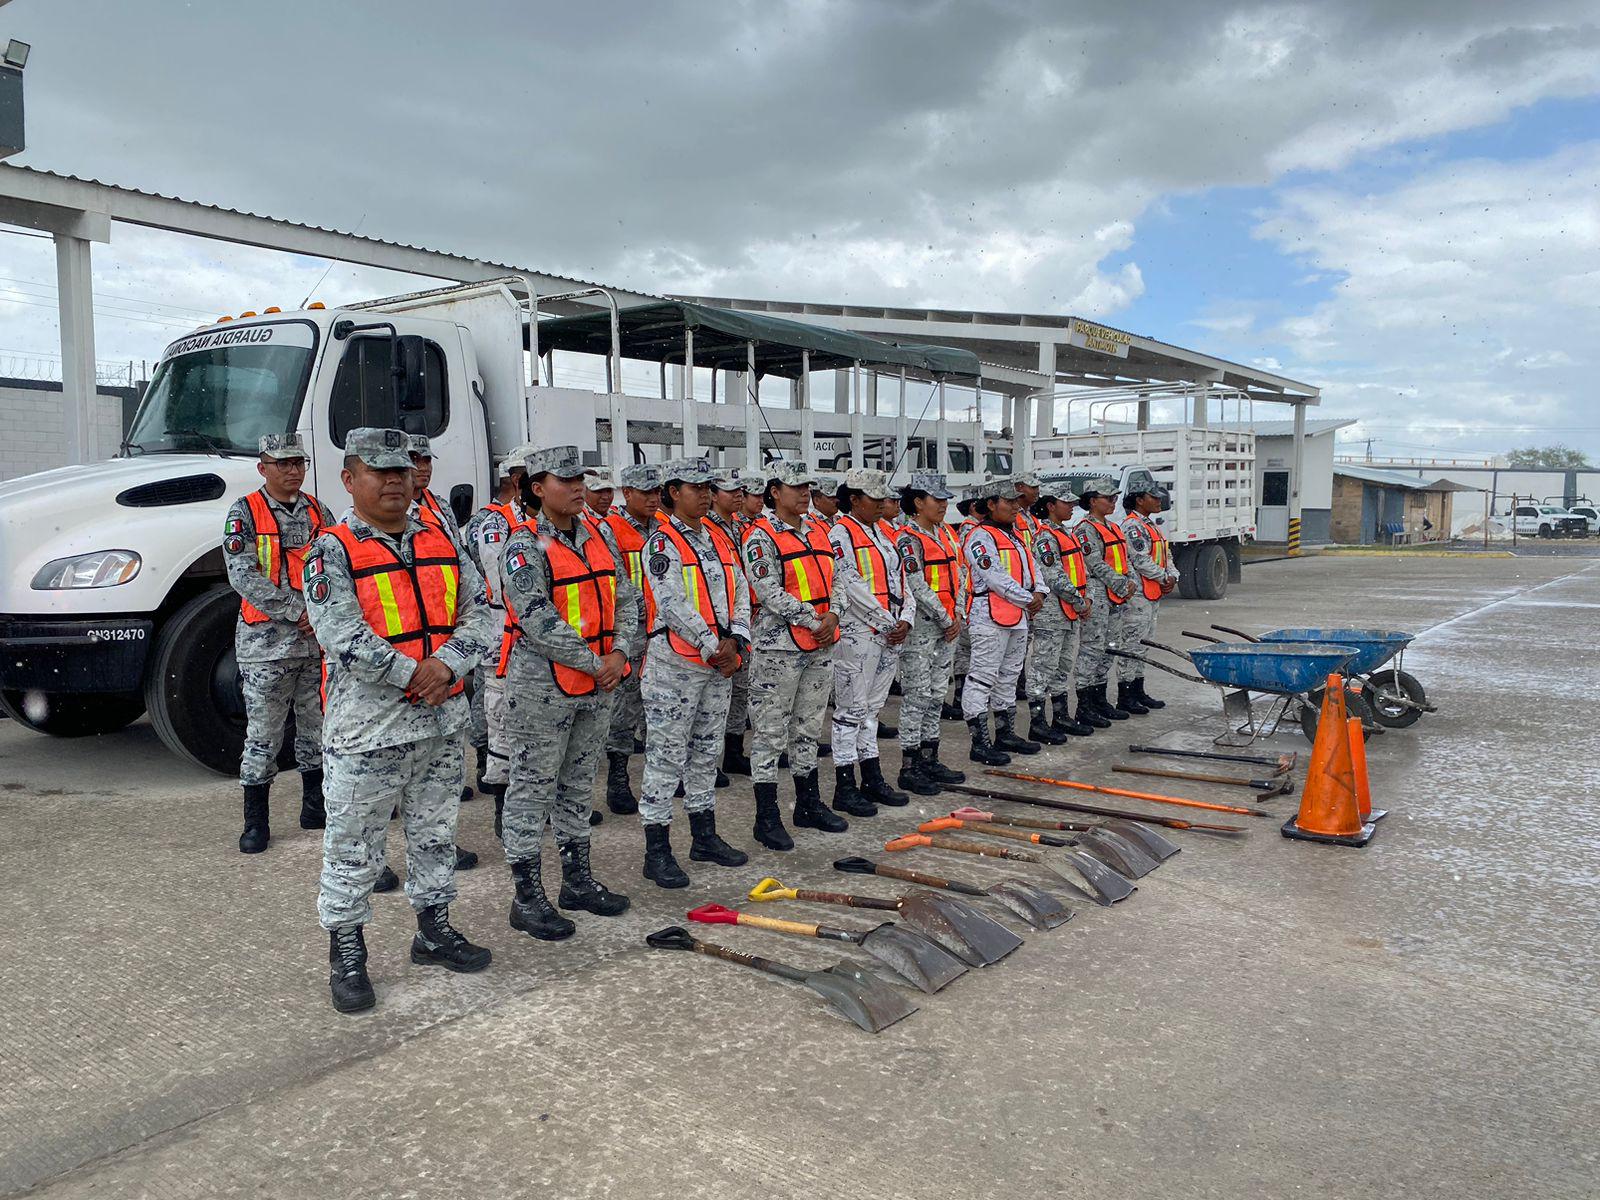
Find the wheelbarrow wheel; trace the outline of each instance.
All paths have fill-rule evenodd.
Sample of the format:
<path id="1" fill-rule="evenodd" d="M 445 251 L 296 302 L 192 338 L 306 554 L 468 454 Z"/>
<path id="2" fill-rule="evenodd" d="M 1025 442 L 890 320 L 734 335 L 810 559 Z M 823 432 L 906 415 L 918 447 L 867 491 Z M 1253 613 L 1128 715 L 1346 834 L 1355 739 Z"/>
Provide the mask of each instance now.
<path id="1" fill-rule="evenodd" d="M 1302 731 L 1305 737 L 1314 744 L 1320 717 L 1320 712 L 1326 688 L 1319 688 L 1308 694 L 1301 704 L 1300 721 Z M 1361 693 L 1348 686 L 1345 691 L 1346 715 L 1361 719 L 1363 727 L 1363 741 L 1370 737 L 1365 728 L 1375 719 L 1372 708 Z"/>
<path id="2" fill-rule="evenodd" d="M 1375 672 L 1369 677 L 1368 686 L 1373 716 L 1378 723 L 1389 728 L 1405 728 L 1414 724 L 1422 714 L 1421 706 L 1426 704 L 1426 693 L 1419 681 L 1407 672 L 1392 669 Z M 1385 697 L 1404 697 L 1405 704 Z"/>

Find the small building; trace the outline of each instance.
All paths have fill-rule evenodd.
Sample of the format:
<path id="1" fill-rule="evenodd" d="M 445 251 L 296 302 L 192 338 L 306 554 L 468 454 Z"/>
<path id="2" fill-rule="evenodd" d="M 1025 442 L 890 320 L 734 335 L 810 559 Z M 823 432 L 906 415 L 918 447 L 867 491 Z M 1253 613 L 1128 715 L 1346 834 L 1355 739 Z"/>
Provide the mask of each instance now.
<path id="1" fill-rule="evenodd" d="M 1453 518 L 1453 493 L 1477 490 L 1446 479 L 1425 479 L 1399 472 L 1338 462 L 1332 466 L 1332 498 L 1330 532 L 1332 541 L 1342 545 L 1408 544 L 1449 539 Z"/>

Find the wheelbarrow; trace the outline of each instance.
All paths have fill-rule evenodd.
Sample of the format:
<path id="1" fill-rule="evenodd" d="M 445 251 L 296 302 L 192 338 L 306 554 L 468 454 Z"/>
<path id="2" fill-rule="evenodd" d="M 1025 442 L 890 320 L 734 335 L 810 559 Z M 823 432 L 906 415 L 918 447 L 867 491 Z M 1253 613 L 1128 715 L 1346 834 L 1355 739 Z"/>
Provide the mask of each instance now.
<path id="1" fill-rule="evenodd" d="M 1423 686 L 1415 677 L 1403 670 L 1404 652 L 1416 635 L 1400 631 L 1365 628 L 1289 628 L 1274 630 L 1256 637 L 1239 630 L 1212 624 L 1213 629 L 1260 643 L 1313 643 L 1349 646 L 1356 651 L 1347 668 L 1346 674 L 1359 680 L 1365 700 L 1375 721 L 1388 728 L 1404 728 L 1413 725 L 1423 714 L 1439 711 L 1427 699 Z M 1377 669 L 1393 662 L 1392 668 Z"/>
<path id="2" fill-rule="evenodd" d="M 1222 697 L 1225 728 L 1212 744 L 1233 747 L 1246 746 L 1276 733 L 1286 721 L 1298 723 L 1304 735 L 1314 742 L 1320 711 L 1320 698 L 1329 674 L 1343 672 L 1356 651 L 1349 647 L 1335 644 L 1219 642 L 1188 652 L 1147 640 L 1141 644 L 1187 659 L 1198 674 L 1191 674 L 1150 657 L 1121 649 L 1107 649 L 1110 655 L 1133 658 L 1184 679 L 1217 687 Z M 1357 692 L 1352 694 L 1351 714 L 1362 718 L 1365 729 L 1370 712 Z M 1266 708 L 1259 716 L 1254 705 L 1256 693 L 1270 698 Z"/>

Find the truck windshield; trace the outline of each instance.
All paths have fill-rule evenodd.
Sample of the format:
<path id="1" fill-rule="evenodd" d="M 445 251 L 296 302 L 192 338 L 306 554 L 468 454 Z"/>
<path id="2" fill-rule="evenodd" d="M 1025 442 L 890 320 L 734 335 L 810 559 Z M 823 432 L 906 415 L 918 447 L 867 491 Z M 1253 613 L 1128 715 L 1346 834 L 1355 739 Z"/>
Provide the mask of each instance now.
<path id="1" fill-rule="evenodd" d="M 307 380 L 316 336 L 313 327 L 301 321 L 214 330 L 182 339 L 169 346 L 154 375 L 124 445 L 125 452 L 217 452 L 256 455 L 261 435 L 289 431 Z"/>

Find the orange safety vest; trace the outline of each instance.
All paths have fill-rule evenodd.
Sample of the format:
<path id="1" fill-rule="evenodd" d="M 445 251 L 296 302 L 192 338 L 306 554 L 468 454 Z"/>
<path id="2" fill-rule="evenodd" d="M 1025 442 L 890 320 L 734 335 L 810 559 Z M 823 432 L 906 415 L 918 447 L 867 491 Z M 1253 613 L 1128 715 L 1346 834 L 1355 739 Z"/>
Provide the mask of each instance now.
<path id="1" fill-rule="evenodd" d="M 924 577 L 939 599 L 947 615 L 953 619 L 956 611 L 956 600 L 960 574 L 959 570 L 960 550 L 953 533 L 947 525 L 941 525 L 936 535 L 930 535 L 914 520 L 904 528 L 921 541 Z"/>
<path id="2" fill-rule="evenodd" d="M 1126 540 L 1117 526 L 1091 517 L 1085 517 L 1084 521 L 1097 530 L 1103 540 L 1105 561 L 1117 574 L 1128 575 L 1128 564 Z M 1125 597 L 1119 597 L 1106 588 L 1107 599 L 1115 606 L 1124 603 Z"/>
<path id="3" fill-rule="evenodd" d="M 598 658 L 611 653 L 614 647 L 617 562 L 590 518 L 584 518 L 591 533 L 580 552 L 558 538 L 540 539 L 550 573 L 551 601 L 558 615 L 582 637 Z M 598 684 L 591 674 L 551 660 L 549 664 L 556 687 L 565 695 L 575 697 L 595 693 Z M 506 676 L 513 646 L 524 634 L 508 602 L 497 677 Z M 523 564 L 507 564 L 513 571 Z M 625 666 L 624 675 L 632 669 Z"/>
<path id="4" fill-rule="evenodd" d="M 484 506 L 482 511 L 498 513 L 505 519 L 507 526 L 507 535 L 518 526 L 519 522 L 511 503 L 492 502 Z M 493 582 L 489 577 L 489 572 L 484 571 L 486 598 L 491 603 L 497 602 L 493 590 Z"/>
<path id="5" fill-rule="evenodd" d="M 1047 534 L 1053 538 L 1064 570 L 1070 582 L 1082 592 L 1087 579 L 1087 568 L 1081 546 L 1075 534 L 1056 528 L 1048 523 L 1041 523 L 1039 536 Z M 1074 621 L 1080 619 L 1080 613 L 1066 601 L 1056 597 L 1066 618 Z"/>
<path id="6" fill-rule="evenodd" d="M 285 578 L 285 557 L 288 565 L 287 578 L 291 589 L 298 592 L 303 590 L 303 568 L 310 546 L 324 528 L 321 505 L 310 492 L 302 492 L 309 505 L 310 537 L 304 546 L 283 550 L 280 529 L 263 488 L 246 496 L 255 530 L 257 560 L 261 571 L 274 586 L 281 586 Z M 247 625 L 267 624 L 271 617 L 241 598 L 241 617 Z"/>
<path id="7" fill-rule="evenodd" d="M 783 588 L 789 595 L 812 606 L 819 618 L 827 614 L 830 606 L 834 564 L 833 546 L 824 535 L 813 529 L 802 535 L 792 530 L 778 531 L 769 518 L 763 517 L 752 522 L 751 529 L 759 528 L 774 541 L 783 570 Z M 814 633 L 802 626 L 789 625 L 790 635 L 798 649 L 808 651 L 818 649 L 821 644 Z"/>
<path id="8" fill-rule="evenodd" d="M 1014 525 L 1019 537 L 1021 544 L 1031 552 L 1032 543 L 1041 526 L 1039 520 L 1024 508 L 1016 514 Z"/>
<path id="9" fill-rule="evenodd" d="M 418 515 L 420 520 L 427 524 L 433 524 L 448 533 L 449 527 L 443 515 L 443 510 L 438 500 L 430 490 L 425 488 L 418 498 Z"/>
<path id="10" fill-rule="evenodd" d="M 840 514 L 835 523 L 836 527 L 844 528 L 849 538 L 858 572 L 866 583 L 877 601 L 887 612 L 891 607 L 887 562 L 881 550 L 859 522 L 848 514 Z"/>
<path id="11" fill-rule="evenodd" d="M 407 565 L 382 537 L 359 538 L 345 522 L 330 526 L 328 530 L 345 548 L 357 600 L 368 624 L 376 634 L 419 664 L 434 653 L 455 631 L 461 566 L 454 542 L 442 530 L 426 524 L 412 539 L 413 562 Z M 459 678 L 448 693 L 453 696 L 464 692 L 465 682 Z"/>
<path id="12" fill-rule="evenodd" d="M 1158 567 L 1166 568 L 1168 561 L 1168 543 L 1157 527 L 1141 514 L 1130 514 L 1142 525 L 1151 541 L 1151 557 Z M 1141 575 L 1140 580 L 1144 597 L 1153 602 L 1160 601 L 1165 593 L 1161 584 L 1156 580 Z"/>
<path id="13" fill-rule="evenodd" d="M 671 523 L 670 513 L 657 513 L 659 531 L 675 546 L 680 558 L 685 592 L 710 630 L 720 638 L 731 637 L 730 631 L 720 622 L 713 605 L 700 556 L 689 542 Z M 646 618 L 651 637 L 666 631 L 669 646 L 681 656 L 694 664 L 708 666 L 698 647 L 685 640 L 663 622 L 657 629 L 657 609 L 648 577 L 645 582 Z M 713 547 L 723 568 L 726 608 L 731 617 L 735 604 L 735 551 L 726 535 L 718 530 L 711 533 Z"/>
<path id="14" fill-rule="evenodd" d="M 997 552 L 1001 565 L 1019 586 L 1025 586 L 1023 568 L 1026 549 L 1006 531 L 997 526 L 989 525 L 989 529 L 995 538 Z M 988 602 L 989 614 L 994 623 L 1003 627 L 1015 627 L 1020 621 L 1026 610 L 1004 597 L 991 590 L 983 594 Z M 969 590 L 967 609 L 969 614 L 976 598 Z"/>
<path id="15" fill-rule="evenodd" d="M 636 588 L 643 589 L 642 551 L 646 537 L 623 514 L 613 511 L 599 522 L 609 528 L 622 555 L 628 576 Z"/>

